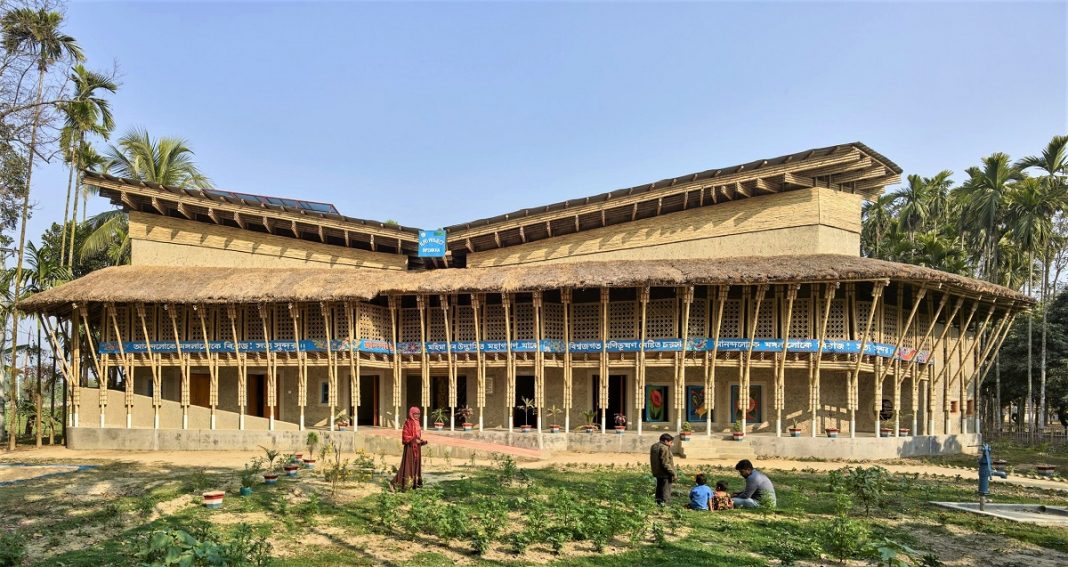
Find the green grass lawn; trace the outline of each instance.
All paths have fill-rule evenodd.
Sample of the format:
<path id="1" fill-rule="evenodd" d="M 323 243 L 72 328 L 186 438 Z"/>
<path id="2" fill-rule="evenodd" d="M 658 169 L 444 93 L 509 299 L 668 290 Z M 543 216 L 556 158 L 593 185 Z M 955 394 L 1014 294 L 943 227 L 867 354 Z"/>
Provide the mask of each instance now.
<path id="1" fill-rule="evenodd" d="M 697 512 L 683 508 L 694 469 L 685 467 L 671 507 L 659 509 L 651 504 L 652 480 L 642 469 L 580 467 L 520 470 L 507 460 L 496 465 L 427 472 L 428 487 L 401 495 L 381 491 L 381 477 L 368 482 L 343 481 L 335 498 L 320 472 L 302 471 L 299 479 L 284 479 L 271 488 L 258 483 L 252 496 L 237 497 L 237 471 L 110 463 L 94 470 L 28 481 L 0 488 L 0 505 L 6 520 L 0 528 L 0 566 L 13 541 L 27 544 L 23 564 L 64 566 L 141 565 L 154 537 L 160 542 L 182 530 L 199 542 L 214 539 L 218 546 L 199 550 L 254 555 L 259 540 L 270 543 L 263 565 L 403 565 L 410 566 L 550 564 L 564 566 L 708 565 L 752 566 L 809 561 L 810 566 L 828 564 L 837 546 L 839 553 L 875 565 L 880 548 L 911 565 L 935 565 L 972 553 L 979 565 L 994 548 L 1007 566 L 1038 551 L 1055 561 L 1068 559 L 1068 529 L 1031 526 L 929 507 L 928 500 L 975 501 L 974 480 L 881 474 L 866 480 L 883 485 L 866 516 L 863 495 L 855 487 L 833 492 L 830 474 L 813 470 L 770 473 L 779 493 L 777 510 Z M 1068 505 L 1067 494 L 998 484 L 998 501 Z M 228 489 L 222 510 L 207 510 L 198 505 L 201 492 L 216 488 Z M 729 480 L 734 490 L 743 483 L 731 469 L 705 469 L 711 480 Z M 850 550 L 848 543 L 859 540 L 866 543 Z"/>
<path id="2" fill-rule="evenodd" d="M 1033 474 L 1036 465 L 1048 464 L 1057 466 L 1057 474 L 1063 476 L 1068 475 L 1068 444 L 1061 444 L 1040 443 L 1033 446 L 1028 446 L 1008 440 L 995 440 L 990 443 L 992 458 L 1006 460 L 1011 471 L 1023 474 Z M 977 463 L 977 457 L 973 455 L 953 455 L 947 456 L 921 457 L 901 460 L 902 463 L 925 463 L 937 465 L 949 464 L 958 466 L 975 467 Z"/>

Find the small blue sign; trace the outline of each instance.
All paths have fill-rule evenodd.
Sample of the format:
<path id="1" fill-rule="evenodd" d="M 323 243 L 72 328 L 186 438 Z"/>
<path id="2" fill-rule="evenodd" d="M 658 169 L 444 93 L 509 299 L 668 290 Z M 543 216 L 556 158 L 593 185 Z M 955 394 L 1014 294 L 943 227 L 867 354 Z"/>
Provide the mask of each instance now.
<path id="1" fill-rule="evenodd" d="M 438 258 L 445 257 L 446 253 L 446 230 L 419 230 L 419 257 L 429 257 Z"/>

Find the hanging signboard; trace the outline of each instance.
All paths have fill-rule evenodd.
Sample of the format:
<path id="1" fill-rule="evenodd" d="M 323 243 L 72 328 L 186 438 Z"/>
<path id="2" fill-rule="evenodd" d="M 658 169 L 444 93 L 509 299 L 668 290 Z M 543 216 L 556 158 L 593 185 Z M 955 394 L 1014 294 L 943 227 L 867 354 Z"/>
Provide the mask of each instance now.
<path id="1" fill-rule="evenodd" d="M 438 258 L 445 257 L 446 253 L 446 232 L 443 230 L 419 230 L 419 257 L 425 257 Z"/>

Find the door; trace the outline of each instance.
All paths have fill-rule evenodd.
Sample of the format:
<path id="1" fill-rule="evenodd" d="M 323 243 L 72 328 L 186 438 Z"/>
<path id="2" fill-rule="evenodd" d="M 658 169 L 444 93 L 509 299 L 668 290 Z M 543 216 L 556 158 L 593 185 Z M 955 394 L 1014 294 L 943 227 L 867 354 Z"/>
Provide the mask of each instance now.
<path id="1" fill-rule="evenodd" d="M 423 408 L 422 397 L 422 389 L 421 376 L 417 375 L 406 375 L 406 384 L 405 397 L 406 403 L 403 408 L 406 416 L 407 409 L 411 407 Z"/>
<path id="2" fill-rule="evenodd" d="M 203 407 L 210 407 L 210 375 L 206 374 L 190 373 L 190 404 Z"/>
<path id="3" fill-rule="evenodd" d="M 379 413 L 379 382 L 377 376 L 360 376 L 360 401 L 356 417 L 358 425 L 366 425 L 377 426 Z"/>
<path id="4" fill-rule="evenodd" d="M 516 396 L 513 406 L 513 426 L 517 427 L 525 424 L 532 425 L 536 424 L 536 415 L 533 410 L 525 412 L 522 408 L 524 398 L 534 400 L 535 390 L 535 382 L 533 376 L 516 376 Z"/>
<path id="5" fill-rule="evenodd" d="M 261 374 L 249 374 L 247 377 L 247 411 L 248 415 L 260 417 L 269 417 L 269 408 L 267 407 L 266 384 L 266 376 Z"/>
<path id="6" fill-rule="evenodd" d="M 625 415 L 629 423 L 632 416 L 627 415 L 627 409 L 625 395 L 625 383 L 626 377 L 623 375 L 609 375 L 608 392 L 608 403 L 605 409 L 606 413 L 606 422 L 609 427 L 614 426 L 614 421 L 616 414 L 620 414 Z M 593 404 L 592 409 L 598 415 L 600 415 L 600 376 L 594 375 L 592 379 Z"/>

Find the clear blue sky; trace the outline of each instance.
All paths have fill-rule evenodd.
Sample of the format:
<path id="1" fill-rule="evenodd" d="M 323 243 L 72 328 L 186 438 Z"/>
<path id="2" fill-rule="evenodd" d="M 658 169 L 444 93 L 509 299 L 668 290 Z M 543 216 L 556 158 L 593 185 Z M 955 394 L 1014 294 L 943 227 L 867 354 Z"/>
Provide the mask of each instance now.
<path id="1" fill-rule="evenodd" d="M 124 3 L 75 3 L 69 6 L 67 31 L 79 40 L 96 67 L 118 63 L 123 85 L 114 102 L 120 132 L 134 126 L 190 140 L 202 169 L 223 189 L 331 201 L 345 214 L 431 228 L 711 168 L 843 142 L 862 140 L 912 173 L 929 175 L 946 167 L 958 173 L 994 150 L 1017 157 L 1038 152 L 1053 135 L 1066 132 L 1066 3 L 806 3 L 608 4 Z M 40 206 L 30 236 L 61 215 L 66 177 L 60 166 L 48 166 L 34 189 Z M 90 210 L 102 210 L 107 203 L 98 198 Z"/>

